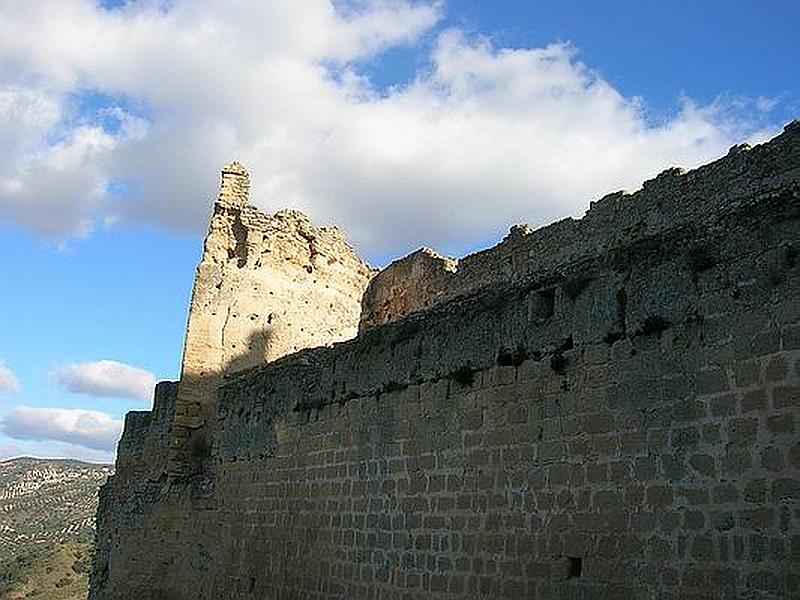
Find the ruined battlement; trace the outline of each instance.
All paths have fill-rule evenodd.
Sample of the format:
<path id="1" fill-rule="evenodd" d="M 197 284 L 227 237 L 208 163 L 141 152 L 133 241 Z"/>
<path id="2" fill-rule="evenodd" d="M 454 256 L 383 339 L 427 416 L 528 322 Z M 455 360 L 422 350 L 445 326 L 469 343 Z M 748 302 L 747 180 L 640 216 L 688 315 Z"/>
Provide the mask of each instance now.
<path id="1" fill-rule="evenodd" d="M 236 209 L 240 209 L 249 204 L 250 184 L 250 179 L 249 174 L 245 167 L 237 161 L 233 161 L 226 166 L 221 171 L 221 182 L 219 195 L 216 201 L 217 205 L 226 205 Z"/>
<path id="2" fill-rule="evenodd" d="M 158 479 L 166 470 L 170 438 L 178 389 L 178 382 L 162 381 L 157 384 L 154 394 L 152 410 L 146 411 L 131 411 L 126 414 L 123 433 L 118 445 L 116 472 L 120 474 L 116 484 L 119 490 L 135 490 L 140 483 L 149 479 Z"/>
<path id="3" fill-rule="evenodd" d="M 342 245 L 339 232 L 318 230 L 296 212 L 265 215 L 221 192 L 195 285 L 181 382 L 158 387 L 155 412 L 128 417 L 115 473 L 101 493 L 91 599 L 320 598 L 638 598 L 779 599 L 797 596 L 800 488 L 800 126 L 794 122 L 777 138 L 753 148 L 736 147 L 724 158 L 694 171 L 667 170 L 634 194 L 614 193 L 593 204 L 582 220 L 567 219 L 537 230 L 517 225 L 498 246 L 455 262 L 424 248 L 375 274 Z M 293 325 L 254 352 L 233 352 L 262 329 L 249 327 L 266 313 L 286 309 Z M 328 292 L 342 300 L 341 326 L 325 329 L 331 305 L 313 299 Z M 223 190 L 247 189 L 239 168 L 223 176 Z M 324 285 L 310 288 L 308 309 L 296 292 L 315 278 Z M 315 337 L 296 337 L 295 322 L 307 323 Z M 329 343 L 318 343 L 320 331 L 329 331 Z"/>
<path id="4" fill-rule="evenodd" d="M 538 273 L 568 270 L 571 265 L 604 254 L 610 247 L 621 247 L 642 236 L 657 236 L 667 231 L 699 226 L 713 217 L 719 210 L 735 210 L 738 202 L 764 191 L 781 187 L 782 181 L 791 181 L 796 175 L 798 152 L 794 139 L 799 125 L 795 122 L 786 126 L 785 134 L 767 145 L 751 149 L 745 144 L 732 147 L 726 157 L 687 173 L 681 168 L 672 168 L 649 180 L 636 193 L 614 192 L 592 203 L 582 219 L 568 218 L 535 230 L 524 224 L 513 226 L 505 239 L 495 247 L 475 253 L 460 260 L 442 257 L 429 249 L 423 249 L 394 262 L 372 279 L 365 293 L 359 330 L 364 331 L 495 283 L 534 276 Z"/>
<path id="5" fill-rule="evenodd" d="M 172 434 L 170 470 L 177 474 L 196 472 L 207 453 L 207 440 L 214 423 L 216 390 L 224 377 L 239 370 L 268 362 L 305 348 L 327 345 L 356 336 L 363 292 L 374 272 L 356 254 L 338 228 L 316 227 L 302 212 L 287 210 L 267 215 L 249 202 L 250 176 L 241 164 L 234 162 L 222 169 L 221 184 L 194 283 Z"/>
<path id="6" fill-rule="evenodd" d="M 329 349 L 307 350 L 270 365 L 263 365 L 227 379 L 219 393 L 223 414 L 231 412 L 224 404 L 234 398 L 239 407 L 248 387 L 281 397 L 286 409 L 311 410 L 429 382 L 453 378 L 470 371 L 481 372 L 503 363 L 547 364 L 550 358 L 572 356 L 576 347 L 635 339 L 674 328 L 689 328 L 709 310 L 701 302 L 703 294 L 729 286 L 739 301 L 745 296 L 757 307 L 775 282 L 797 266 L 793 240 L 800 211 L 800 135 L 791 135 L 791 125 L 783 136 L 750 151 L 736 146 L 727 157 L 689 173 L 670 168 L 634 194 L 614 193 L 592 203 L 583 220 L 567 219 L 535 231 L 517 224 L 500 244 L 459 261 L 443 257 L 428 248 L 419 250 L 381 270 L 368 285 L 363 302 L 359 337 Z M 747 236 L 749 229 L 769 231 L 771 250 L 761 249 L 758 261 L 737 284 L 720 276 L 719 265 L 737 261 L 745 250 L 743 239 L 731 246 L 732 231 Z M 388 310 L 379 326 L 364 326 L 375 313 L 375 294 L 388 292 Z M 290 389 L 275 390 L 270 381 L 291 381 Z M 697 181 L 705 197 L 691 187 Z M 241 443 L 241 429 L 235 428 L 237 443 Z"/>

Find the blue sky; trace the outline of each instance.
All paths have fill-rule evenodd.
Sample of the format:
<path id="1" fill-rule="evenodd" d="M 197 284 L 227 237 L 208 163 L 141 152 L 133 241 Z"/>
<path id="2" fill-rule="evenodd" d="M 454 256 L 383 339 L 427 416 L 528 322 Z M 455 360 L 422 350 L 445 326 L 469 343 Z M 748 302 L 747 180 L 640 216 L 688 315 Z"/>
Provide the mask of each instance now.
<path id="1" fill-rule="evenodd" d="M 254 201 L 266 210 L 299 207 L 321 223 L 339 223 L 370 262 L 378 266 L 423 244 L 458 256 L 496 242 L 512 223 L 524 220 L 537 226 L 567 215 L 579 216 L 591 200 L 620 188 L 632 188 L 670 165 L 696 166 L 721 154 L 736 141 L 763 141 L 800 113 L 800 52 L 794 40 L 800 7 L 796 1 L 614 2 L 336 2 L 247 2 L 221 16 L 211 1 L 172 2 L 167 10 L 152 1 L 98 5 L 88 0 L 8 2 L 0 9 L 0 151 L 0 259 L 6 278 L 0 299 L 0 457 L 27 454 L 111 460 L 120 418 L 128 410 L 150 407 L 141 390 L 150 379 L 176 379 L 194 268 L 200 253 L 204 226 L 216 189 L 219 167 L 236 157 L 254 173 Z"/>

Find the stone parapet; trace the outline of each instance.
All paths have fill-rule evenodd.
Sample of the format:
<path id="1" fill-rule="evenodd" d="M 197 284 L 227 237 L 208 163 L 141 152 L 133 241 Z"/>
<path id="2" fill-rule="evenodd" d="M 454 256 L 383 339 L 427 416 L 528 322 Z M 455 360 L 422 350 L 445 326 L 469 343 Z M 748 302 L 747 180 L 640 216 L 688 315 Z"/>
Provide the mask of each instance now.
<path id="1" fill-rule="evenodd" d="M 611 247 L 625 246 L 643 234 L 654 236 L 704 223 L 720 211 L 734 210 L 738 203 L 796 180 L 799 160 L 797 121 L 786 126 L 784 134 L 768 143 L 752 148 L 746 145 L 734 146 L 726 157 L 689 172 L 674 167 L 647 181 L 636 193 L 614 192 L 592 203 L 583 219 L 568 218 L 535 230 L 525 225 L 515 225 L 505 239 L 495 247 L 475 253 L 459 260 L 450 259 L 435 261 L 428 259 L 436 253 L 431 250 L 416 253 L 394 262 L 371 281 L 364 298 L 360 325 L 361 331 L 395 320 L 458 296 L 466 295 L 494 283 L 509 282 L 568 267 L 572 264 L 602 256 Z"/>

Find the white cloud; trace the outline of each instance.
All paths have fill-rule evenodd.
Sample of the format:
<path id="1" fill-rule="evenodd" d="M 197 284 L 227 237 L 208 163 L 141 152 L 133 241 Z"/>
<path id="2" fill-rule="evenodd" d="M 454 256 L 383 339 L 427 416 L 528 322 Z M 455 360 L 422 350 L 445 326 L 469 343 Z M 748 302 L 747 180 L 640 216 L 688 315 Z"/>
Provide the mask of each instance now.
<path id="1" fill-rule="evenodd" d="M 568 214 L 580 214 L 592 199 L 612 190 L 633 187 L 670 165 L 694 166 L 723 154 L 732 143 L 768 135 L 742 115 L 771 109 L 764 100 L 754 100 L 750 112 L 723 100 L 702 108 L 685 99 L 672 117 L 654 125 L 646 120 L 644 100 L 626 97 L 577 59 L 574 47 L 561 44 L 529 49 L 503 49 L 455 30 L 434 31 L 443 9 L 440 3 L 399 0 L 360 0 L 347 3 L 319 0 L 262 2 L 258 0 L 174 0 L 166 11 L 156 0 L 127 3 L 124 9 L 105 10 L 91 0 L 44 0 L 0 5 L 0 88 L 8 98 L 0 103 L 0 139 L 7 160 L 0 168 L 0 215 L 53 237 L 85 234 L 98 222 L 153 222 L 168 228 L 202 231 L 217 186 L 218 168 L 235 157 L 249 165 L 254 177 L 254 200 L 269 211 L 289 206 L 305 209 L 318 221 L 339 223 L 371 257 L 399 253 L 424 243 L 452 250 L 498 235 L 513 221 L 547 222 Z M 425 34 L 436 36 L 427 67 L 408 85 L 380 91 L 359 70 L 361 61 L 374 60 L 382 50 L 401 44 L 416 44 L 426 53 Z M 87 90 L 120 100 L 116 128 L 105 128 L 74 107 L 74 98 Z M 117 180 L 131 183 L 131 197 L 120 203 L 108 187 Z"/>
<path id="2" fill-rule="evenodd" d="M 146 370 L 112 360 L 101 360 L 99 361 L 67 365 L 51 371 L 50 376 L 70 392 L 87 394 L 94 396 L 107 396 L 127 398 L 144 401 L 151 400 L 156 381 L 154 375 Z"/>
<path id="3" fill-rule="evenodd" d="M 64 442 L 95 450 L 108 451 L 113 450 L 122 430 L 122 420 L 116 420 L 104 413 L 96 411 L 77 409 L 49 408 L 37 408 L 20 406 L 15 408 L 3 419 L 1 427 L 3 433 L 9 437 L 24 440 L 47 440 Z"/>
<path id="4" fill-rule="evenodd" d="M 0 393 L 7 392 L 14 393 L 19 391 L 21 387 L 17 378 L 13 372 L 9 368 L 4 365 L 3 361 L 0 360 Z"/>

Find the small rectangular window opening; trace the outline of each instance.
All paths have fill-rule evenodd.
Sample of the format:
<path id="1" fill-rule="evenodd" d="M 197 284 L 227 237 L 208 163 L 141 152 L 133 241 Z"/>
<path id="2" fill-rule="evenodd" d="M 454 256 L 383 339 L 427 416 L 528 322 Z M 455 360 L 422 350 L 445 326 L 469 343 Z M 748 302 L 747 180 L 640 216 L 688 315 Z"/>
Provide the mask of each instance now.
<path id="1" fill-rule="evenodd" d="M 582 558 L 576 557 L 568 557 L 568 578 L 577 578 L 581 577 L 582 573 Z"/>
<path id="2" fill-rule="evenodd" d="M 548 288 L 550 289 L 539 290 L 535 292 L 532 299 L 532 303 L 530 308 L 531 312 L 530 316 L 535 320 L 545 320 L 550 318 L 554 315 L 555 301 L 555 288 Z"/>

